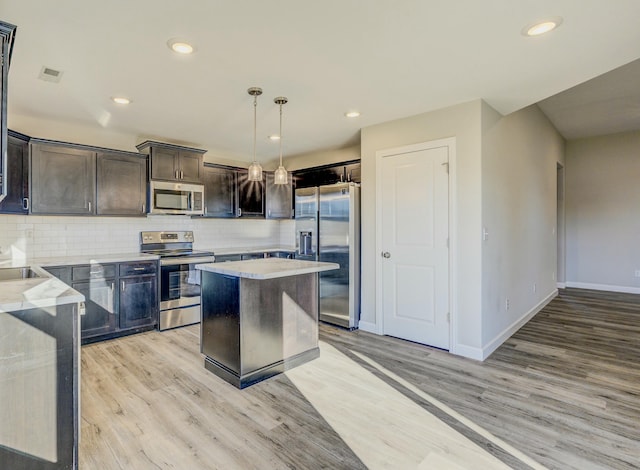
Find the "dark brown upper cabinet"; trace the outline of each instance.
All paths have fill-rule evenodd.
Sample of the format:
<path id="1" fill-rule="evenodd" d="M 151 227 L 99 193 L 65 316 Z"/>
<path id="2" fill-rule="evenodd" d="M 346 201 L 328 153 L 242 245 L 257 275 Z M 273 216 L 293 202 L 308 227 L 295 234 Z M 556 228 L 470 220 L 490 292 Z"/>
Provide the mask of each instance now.
<path id="1" fill-rule="evenodd" d="M 227 218 L 231 218 L 236 217 L 237 181 L 237 173 L 236 169 L 219 166 L 204 164 L 203 173 L 203 179 L 205 195 L 205 204 L 204 217 Z"/>
<path id="2" fill-rule="evenodd" d="M 7 160 L 4 175 L 7 186 L 7 195 L 0 203 L 0 213 L 28 214 L 29 208 L 29 137 L 9 130 L 8 133 Z"/>
<path id="3" fill-rule="evenodd" d="M 7 156 L 8 145 L 7 122 L 7 103 L 8 73 L 16 30 L 16 26 L 6 23 L 0 21 L 0 201 L 4 200 L 9 188 L 7 180 Z"/>
<path id="4" fill-rule="evenodd" d="M 192 183 L 203 183 L 203 156 L 206 150 L 197 149 L 159 142 L 151 141 L 146 141 L 136 146 L 140 153 L 149 155 L 150 175 L 150 179 Z"/>

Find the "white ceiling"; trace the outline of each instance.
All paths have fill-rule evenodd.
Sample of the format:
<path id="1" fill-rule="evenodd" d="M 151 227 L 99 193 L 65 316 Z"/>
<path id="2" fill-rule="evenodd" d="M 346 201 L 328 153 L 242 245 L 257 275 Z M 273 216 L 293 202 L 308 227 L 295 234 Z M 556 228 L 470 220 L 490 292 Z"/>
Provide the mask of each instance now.
<path id="1" fill-rule="evenodd" d="M 640 59 L 632 62 L 546 99 L 537 103 L 558 130 L 567 139 L 573 139 L 636 130 L 640 130 Z"/>
<path id="2" fill-rule="evenodd" d="M 290 99 L 284 110 L 284 156 L 348 146 L 359 143 L 359 128 L 480 98 L 505 115 L 640 58 L 640 0 L 531 0 L 327 0 L 314 2 L 302 0 L 114 0 L 99 2 L 83 0 L 0 0 L 0 19 L 19 26 L 9 77 L 9 127 L 13 115 L 80 123 L 146 138 L 184 143 L 209 150 L 209 155 L 244 161 L 252 159 L 253 99 L 245 92 L 250 85 L 264 88 L 258 107 L 258 156 L 266 161 L 277 156 L 278 146 L 265 137 L 278 131 L 278 109 L 272 99 L 282 94 Z M 526 24 L 552 16 L 562 16 L 563 26 L 545 36 L 531 39 L 520 34 Z M 188 58 L 171 52 L 165 43 L 176 36 L 194 42 L 198 51 Z M 60 84 L 47 83 L 37 78 L 42 65 L 64 71 Z M 134 101 L 127 107 L 115 105 L 109 98 L 123 93 Z M 343 114 L 350 109 L 360 109 L 362 117 L 350 121 Z"/>

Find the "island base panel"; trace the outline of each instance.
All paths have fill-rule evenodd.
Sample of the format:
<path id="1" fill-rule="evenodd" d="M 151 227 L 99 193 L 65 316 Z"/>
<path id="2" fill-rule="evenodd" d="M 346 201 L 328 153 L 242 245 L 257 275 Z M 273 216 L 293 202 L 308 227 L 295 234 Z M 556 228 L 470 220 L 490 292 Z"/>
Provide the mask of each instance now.
<path id="1" fill-rule="evenodd" d="M 204 358 L 204 365 L 207 370 L 235 386 L 242 389 L 267 379 L 298 366 L 317 358 L 321 355 L 318 347 L 312 349 L 270 365 L 242 376 L 227 368 L 223 365 L 208 357 Z"/>
<path id="2" fill-rule="evenodd" d="M 201 352 L 206 356 L 205 368 L 235 385 L 242 388 L 282 372 L 286 369 L 318 357 L 318 273 L 310 273 L 263 280 L 240 278 L 224 274 L 202 271 L 202 305 Z"/>

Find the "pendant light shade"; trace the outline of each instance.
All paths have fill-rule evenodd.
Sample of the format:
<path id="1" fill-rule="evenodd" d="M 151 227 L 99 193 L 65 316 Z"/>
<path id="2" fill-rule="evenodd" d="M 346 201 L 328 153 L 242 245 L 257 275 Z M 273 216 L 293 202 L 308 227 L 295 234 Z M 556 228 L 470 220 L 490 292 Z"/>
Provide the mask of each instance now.
<path id="1" fill-rule="evenodd" d="M 275 97 L 274 102 L 280 106 L 280 129 L 279 133 L 280 137 L 279 142 L 280 156 L 279 165 L 278 169 L 274 172 L 274 183 L 276 184 L 283 185 L 287 184 L 288 176 L 287 170 L 283 167 L 282 162 L 282 106 L 288 102 L 287 97 Z"/>
<path id="2" fill-rule="evenodd" d="M 254 111 L 254 125 L 253 148 L 253 161 L 248 169 L 248 181 L 262 181 L 262 169 L 261 165 L 257 162 L 256 151 L 256 147 L 257 131 L 256 127 L 257 117 L 257 96 L 262 95 L 262 89 L 258 87 L 252 87 L 248 89 L 248 94 L 254 97 L 254 103 L 253 101 Z"/>

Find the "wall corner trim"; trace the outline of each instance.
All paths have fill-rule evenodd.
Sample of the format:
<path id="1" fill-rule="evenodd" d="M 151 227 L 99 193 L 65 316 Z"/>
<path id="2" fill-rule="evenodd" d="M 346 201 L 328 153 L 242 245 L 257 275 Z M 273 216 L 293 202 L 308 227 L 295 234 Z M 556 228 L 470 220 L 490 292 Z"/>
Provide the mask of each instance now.
<path id="1" fill-rule="evenodd" d="M 480 348 L 465 345 L 461 344 L 456 344 L 455 347 L 451 348 L 450 353 L 470 359 L 480 361 L 484 360 L 483 355 L 483 350 Z"/>

